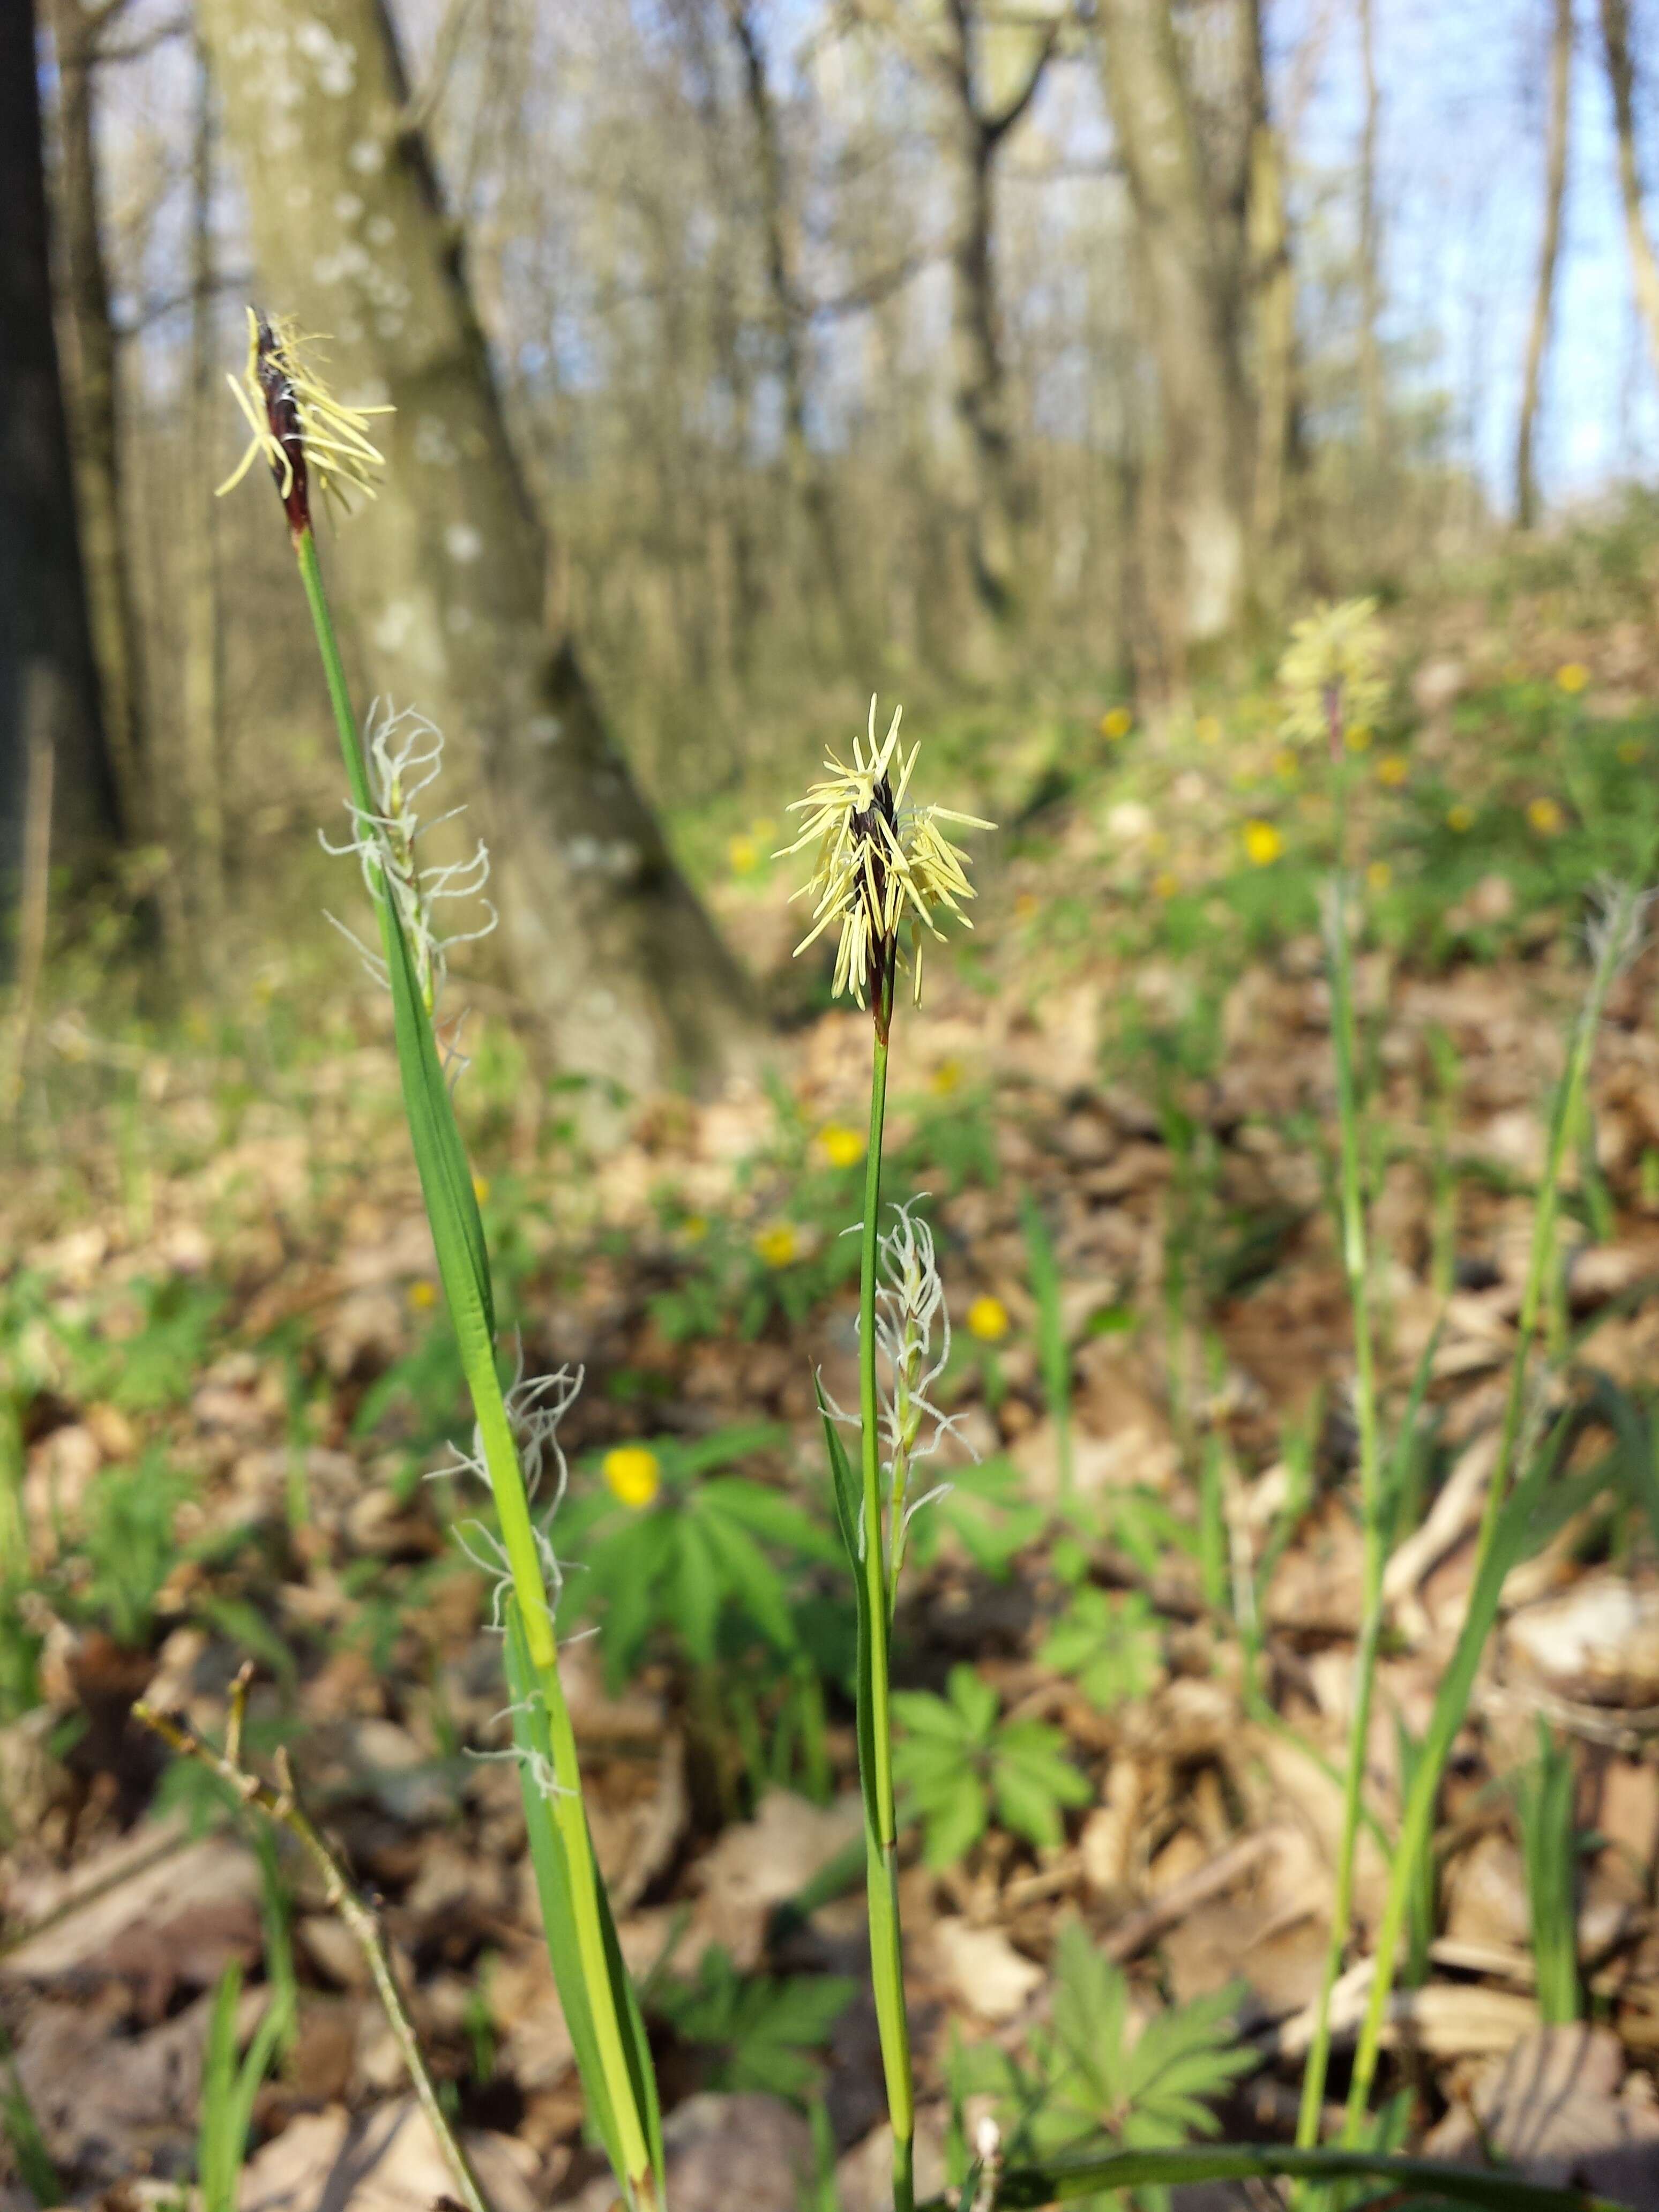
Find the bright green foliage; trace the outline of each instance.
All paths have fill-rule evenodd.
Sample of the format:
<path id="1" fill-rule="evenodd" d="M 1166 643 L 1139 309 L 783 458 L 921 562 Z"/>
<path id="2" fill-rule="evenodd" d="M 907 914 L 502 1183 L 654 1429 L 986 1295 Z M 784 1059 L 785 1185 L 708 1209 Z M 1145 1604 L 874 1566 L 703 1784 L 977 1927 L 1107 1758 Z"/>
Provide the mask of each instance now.
<path id="1" fill-rule="evenodd" d="M 951 1472 L 946 1494 L 912 1523 L 908 1548 L 920 1564 L 927 1565 L 937 1556 L 946 1532 L 955 1538 L 977 1570 L 998 1580 L 1006 1580 L 1018 1554 L 1038 1541 L 1048 1522 L 1043 1508 L 1028 1500 L 1024 1477 L 1011 1461 L 1000 1455 Z"/>
<path id="2" fill-rule="evenodd" d="M 173 1275 L 160 1281 L 135 1281 L 126 1295 L 138 1305 L 137 1324 L 118 1336 L 103 1334 L 94 1320 L 53 1326 L 68 1358 L 76 1395 L 84 1400 L 107 1400 L 130 1413 L 157 1411 L 185 1401 L 209 1365 L 217 1323 L 226 1301 L 224 1290 L 207 1279 Z"/>
<path id="3" fill-rule="evenodd" d="M 829 1530 L 781 1492 L 745 1478 L 712 1471 L 780 1441 L 775 1428 L 727 1429 L 694 1443 L 656 1438 L 649 1447 L 660 1471 L 660 1486 L 652 1503 L 639 1510 L 614 1498 L 598 1472 L 555 1524 L 557 1540 L 584 1568 L 567 1586 L 568 1604 L 600 1620 L 606 1677 L 615 1688 L 635 1668 L 655 1635 L 671 1640 L 698 1668 L 713 1668 L 720 1654 L 721 1629 L 738 1613 L 776 1653 L 791 1656 L 801 1647 L 794 1611 L 800 1567 L 809 1562 L 840 1563 L 841 1547 Z"/>
<path id="4" fill-rule="evenodd" d="M 1086 1696 L 1103 1711 L 1146 1695 L 1155 1686 L 1162 1670 L 1162 1649 L 1154 1612 L 1144 1595 L 1137 1591 L 1110 1595 L 1091 1585 L 1078 1589 L 1066 1613 L 1054 1625 L 1038 1653 L 1042 1664 L 1075 1679 Z"/>
<path id="5" fill-rule="evenodd" d="M 721 2054 L 705 2075 L 708 2087 L 723 2091 L 761 2090 L 801 2103 L 817 2087 L 823 2070 L 815 2056 L 827 2043 L 835 2024 L 856 1992 L 856 1983 L 843 1977 L 743 1978 L 725 1950 L 714 1947 L 704 1952 L 694 1982 L 664 1981 L 653 1992 L 653 2005 L 684 2041 L 712 2047 Z"/>
<path id="6" fill-rule="evenodd" d="M 10 2153 L 17 2173 L 38 2205 L 44 2207 L 63 2204 L 66 2196 L 37 2118 L 21 2082 L 3 2037 L 0 2034 L 0 2059 L 4 2061 L 0 2075 L 0 2134 Z"/>
<path id="7" fill-rule="evenodd" d="M 1235 2022 L 1239 1991 L 1230 1989 L 1158 2012 L 1136 2033 L 1127 1978 L 1099 1948 L 1081 1923 L 1072 1920 L 1060 1931 L 1054 1960 L 1056 1980 L 1052 2027 L 1032 2035 L 1029 2064 L 987 2045 L 965 2053 L 963 2087 L 994 2093 L 1000 2104 L 1010 2164 L 1067 2154 L 1164 2148 L 1218 2131 L 1209 2102 L 1256 2063 L 1252 2049 L 1237 2039 Z"/>
<path id="8" fill-rule="evenodd" d="M 137 1468 L 111 1469 L 100 1476 L 88 1494 L 85 1508 L 86 1533 L 82 1548 L 85 1577 L 75 1595 L 74 1609 L 82 1618 L 98 1620 L 125 1649 L 141 1649 L 148 1643 L 161 1590 L 179 1555 L 173 1528 L 173 1516 L 187 1489 L 181 1479 L 154 1455 Z"/>
<path id="9" fill-rule="evenodd" d="M 237 2021 L 241 1985 L 240 1969 L 234 1966 L 227 1969 L 216 1989 L 204 2063 L 198 2143 L 198 2176 L 204 2212 L 234 2212 L 254 2099 L 289 2025 L 287 2008 L 273 1995 L 239 2064 L 237 2052 Z"/>
<path id="10" fill-rule="evenodd" d="M 1581 2004 L 1577 1947 L 1577 1836 L 1574 1820 L 1575 1774 L 1570 1747 L 1557 1742 L 1541 1716 L 1537 1721 L 1538 1753 L 1534 1763 L 1516 1778 L 1515 1790 L 1522 1843 L 1537 1972 L 1537 1996 L 1540 2016 L 1546 2026 L 1569 2024 L 1580 2017 Z"/>
<path id="11" fill-rule="evenodd" d="M 965 1662 L 951 1670 L 946 1699 L 922 1692 L 894 1692 L 892 1709 L 907 1730 L 894 1749 L 894 1771 L 913 1813 L 923 1819 L 927 1863 L 937 1868 L 952 1864 L 974 1846 L 994 1817 L 1003 1826 L 1039 1848 L 1054 1847 L 1064 1839 L 1060 1809 L 1089 1802 L 1090 1784 L 1064 1755 L 1065 1737 L 1057 1729 L 1036 1719 L 999 1720 L 997 1693 Z"/>

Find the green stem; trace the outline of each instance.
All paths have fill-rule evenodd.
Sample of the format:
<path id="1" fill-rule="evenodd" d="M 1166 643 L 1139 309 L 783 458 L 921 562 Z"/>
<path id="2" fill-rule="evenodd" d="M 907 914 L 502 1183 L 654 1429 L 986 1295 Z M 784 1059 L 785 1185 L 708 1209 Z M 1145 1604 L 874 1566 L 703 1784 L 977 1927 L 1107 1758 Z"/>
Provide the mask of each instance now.
<path id="1" fill-rule="evenodd" d="M 1304 2148 L 1317 2142 L 1329 2057 L 1331 1996 L 1342 1965 L 1348 1937 L 1377 1653 L 1382 1619 L 1382 1590 L 1386 1552 L 1369 1269 L 1367 1218 L 1362 1172 L 1358 1056 L 1345 876 L 1339 872 L 1332 888 L 1330 951 L 1334 1042 L 1338 1086 L 1342 1258 L 1352 1311 L 1355 1347 L 1355 1397 L 1363 1537 L 1363 1610 L 1355 1656 L 1355 1686 L 1328 1949 L 1318 1999 L 1315 2031 L 1304 2075 L 1296 2142 Z"/>
<path id="2" fill-rule="evenodd" d="M 1577 1127 L 1606 1000 L 1628 939 L 1634 897 L 1625 889 L 1607 921 L 1604 940 L 1557 1096 L 1536 1212 L 1498 1455 L 1480 1528 L 1471 1589 L 1479 1588 L 1510 1488 L 1524 1411 L 1528 1358 L 1553 1252 L 1560 1182 L 1571 1131 Z M 1369 2106 L 1417 1864 L 1431 1844 L 1440 1783 L 1455 1732 L 1455 1719 L 1442 1726 L 1438 1705 L 1402 1809 L 1400 1835 L 1376 1942 L 1376 1969 L 1356 2050 L 1342 2139 L 1346 2148 L 1357 2145 Z M 1476 1656 L 1459 1647 L 1451 1672 L 1465 1667 L 1472 1681 Z"/>
<path id="3" fill-rule="evenodd" d="M 869 1732 L 874 1771 L 874 1820 L 867 1866 L 872 1978 L 893 2139 L 894 2212 L 913 2212 L 914 2086 L 903 1983 L 897 1887 L 897 1838 L 892 1768 L 892 1735 L 889 1672 L 889 1638 L 895 1592 L 887 1571 L 877 1379 L 876 1297 L 878 1258 L 881 1164 L 888 1064 L 888 1046 L 884 1024 L 878 1026 L 873 1049 L 869 1134 L 860 1253 L 860 1387 L 864 1544 L 862 1559 L 869 1622 Z"/>
<path id="4" fill-rule="evenodd" d="M 574 1929 L 605 2083 L 615 2114 L 628 2185 L 637 2207 L 653 2204 L 655 2191 L 647 2135 L 628 2064 L 624 2027 L 617 2009 L 605 1944 L 599 1881 L 586 1820 L 574 1735 L 559 1675 L 556 1635 L 527 1493 L 489 1332 L 477 1302 L 451 1296 L 448 1300 L 511 1579 L 538 1690 L 546 1714 L 556 1786 L 550 1809 L 568 1855 Z M 296 556 L 317 638 L 354 807 L 365 817 L 380 811 L 371 788 L 313 535 L 307 529 L 295 539 Z M 372 886 L 389 969 L 393 965 L 401 923 L 379 869 Z"/>

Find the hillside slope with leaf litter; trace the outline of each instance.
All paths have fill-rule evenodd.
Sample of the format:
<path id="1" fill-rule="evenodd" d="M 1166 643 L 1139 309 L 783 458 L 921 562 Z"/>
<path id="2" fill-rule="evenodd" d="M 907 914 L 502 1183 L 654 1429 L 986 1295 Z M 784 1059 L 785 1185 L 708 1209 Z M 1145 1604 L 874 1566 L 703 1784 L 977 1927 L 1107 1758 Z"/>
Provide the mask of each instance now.
<path id="1" fill-rule="evenodd" d="M 1335 1235 L 1330 995 L 1318 936 L 1334 787 L 1319 751 L 1288 744 L 1269 684 L 1200 696 L 1194 714 L 1141 724 L 1098 697 L 953 712 L 935 750 L 1007 828 L 984 850 L 976 929 L 909 1018 L 894 1064 L 893 1193 L 916 1194 L 938 1243 L 954 1327 L 938 1467 L 950 1487 L 915 1522 L 895 1644 L 907 1960 L 922 2081 L 919 2185 L 942 2186 L 955 2143 L 990 2111 L 1009 2146 L 1289 2138 L 1327 1941 L 1347 1744 L 1363 1537 L 1355 1510 L 1352 1323 Z M 498 2210 L 609 2197 L 551 1987 L 491 1632 L 491 1579 L 454 1478 L 462 1377 L 439 1308 L 379 1009 L 340 969 L 275 954 L 235 1020 L 161 1038 L 68 981 L 45 1022 L 1 1207 L 0 2008 L 5 2205 L 158 2200 L 193 2172 L 228 1965 L 245 1974 L 235 2024 L 276 2012 L 244 2206 L 427 2203 L 446 2187 L 362 1957 L 312 1873 L 133 1721 L 138 1698 L 219 1741 L 247 1660 L 246 1764 L 267 1775 L 284 1750 L 312 1814 L 376 1914 L 442 2094 Z M 461 1095 L 507 1339 L 540 1374 L 583 1372 L 561 1423 L 569 1480 L 551 1535 L 597 1848 L 658 2055 L 679 2209 L 877 2204 L 884 2185 L 850 1697 L 854 1625 L 816 1429 L 814 1376 L 854 1396 L 853 1327 L 866 1030 L 823 1006 L 823 979 L 788 967 L 790 882 L 769 821 L 688 825 L 688 849 L 718 856 L 712 895 L 793 1020 L 775 1073 L 701 1107 L 665 1100 L 592 1137 L 591 1100 L 549 1083 L 482 993 Z M 1385 1856 L 1468 1604 L 1475 1537 L 1498 1451 L 1553 1087 L 1588 982 L 1584 925 L 1605 872 L 1650 875 L 1659 828 L 1659 713 L 1638 617 L 1586 628 L 1570 563 L 1505 602 L 1394 618 L 1397 682 L 1342 769 L 1364 890 L 1357 989 L 1374 1295 L 1395 1537 L 1356 1871 L 1352 1938 L 1333 2010 L 1337 2100 L 1368 1989 Z M 1503 1582 L 1384 2027 L 1387 2138 L 1589 2183 L 1631 2202 L 1659 2190 L 1659 955 L 1645 944 L 1611 986 L 1569 1163 L 1527 1407 L 1526 1448 L 1553 1452 L 1549 1510 Z"/>

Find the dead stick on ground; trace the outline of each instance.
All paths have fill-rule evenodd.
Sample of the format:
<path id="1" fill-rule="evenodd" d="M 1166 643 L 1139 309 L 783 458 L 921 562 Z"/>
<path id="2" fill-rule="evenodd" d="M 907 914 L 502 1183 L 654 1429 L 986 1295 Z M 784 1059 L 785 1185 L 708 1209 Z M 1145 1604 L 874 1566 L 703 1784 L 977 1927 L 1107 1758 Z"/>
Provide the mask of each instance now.
<path id="1" fill-rule="evenodd" d="M 241 1737 L 252 1668 L 245 1666 L 233 1686 L 226 1747 L 222 1753 L 200 1738 L 186 1725 L 139 1702 L 133 1715 L 178 1753 L 200 1763 L 223 1780 L 246 1806 L 258 1810 L 295 1838 L 321 1877 L 325 1905 L 340 1917 L 362 1954 L 416 2096 L 450 2168 L 466 2212 L 491 2212 L 465 2150 L 443 2108 L 401 1993 L 375 1912 L 357 1893 L 331 1850 L 299 1801 L 286 1749 L 279 1747 L 276 1755 L 277 1787 L 249 1772 L 241 1763 Z"/>

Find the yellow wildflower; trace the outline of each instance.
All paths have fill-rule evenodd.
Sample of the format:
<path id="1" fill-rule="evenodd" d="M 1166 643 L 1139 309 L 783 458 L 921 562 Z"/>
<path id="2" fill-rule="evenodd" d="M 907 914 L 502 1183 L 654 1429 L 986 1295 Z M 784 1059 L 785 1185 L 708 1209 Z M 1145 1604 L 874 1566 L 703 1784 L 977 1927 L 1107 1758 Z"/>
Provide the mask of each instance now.
<path id="1" fill-rule="evenodd" d="M 1344 744 L 1348 750 L 1357 755 L 1364 753 L 1371 744 L 1374 734 L 1369 725 L 1362 722 L 1350 724 L 1344 731 Z"/>
<path id="2" fill-rule="evenodd" d="M 759 865 L 760 849 L 753 836 L 740 834 L 730 838 L 727 848 L 728 862 L 733 872 L 739 875 L 750 874 Z"/>
<path id="3" fill-rule="evenodd" d="M 697 1214 L 688 1214 L 680 1224 L 681 1233 L 689 1242 L 699 1242 L 707 1236 L 709 1225 L 706 1218 Z"/>
<path id="4" fill-rule="evenodd" d="M 953 1058 L 940 1062 L 930 1079 L 930 1087 L 937 1096 L 950 1097 L 961 1086 L 963 1073 L 961 1061 Z"/>
<path id="5" fill-rule="evenodd" d="M 806 817 L 800 836 L 783 851 L 792 854 L 816 845 L 817 856 L 805 891 L 816 895 L 812 926 L 796 950 L 798 955 L 833 924 L 840 932 L 832 994 L 848 990 L 861 1007 L 870 1000 L 879 1024 L 884 1023 L 897 958 L 900 923 L 909 919 L 916 997 L 921 997 L 922 932 L 943 937 L 935 916 L 941 908 L 969 924 L 961 906 L 975 895 L 965 874 L 965 856 L 940 832 L 939 823 L 988 830 L 988 822 L 938 806 L 906 807 L 905 796 L 919 757 L 919 743 L 905 759 L 898 745 L 902 709 L 896 710 L 884 740 L 876 740 L 874 696 L 870 704 L 867 745 L 855 738 L 851 768 L 831 754 L 824 777 L 790 809 Z"/>
<path id="6" fill-rule="evenodd" d="M 601 1462 L 603 1477 L 615 1497 L 625 1506 L 635 1511 L 642 1511 L 653 1502 L 660 1488 L 660 1466 L 656 1455 L 642 1444 L 617 1446 L 606 1452 Z"/>
<path id="7" fill-rule="evenodd" d="M 428 1279 L 418 1279 L 410 1285 L 407 1294 L 409 1304 L 417 1310 L 430 1310 L 437 1303 L 438 1292 L 436 1285 Z"/>
<path id="8" fill-rule="evenodd" d="M 1206 746 L 1212 746 L 1219 743 L 1223 733 L 1220 720 L 1212 714 L 1198 717 L 1194 725 L 1194 734 L 1199 743 Z"/>
<path id="9" fill-rule="evenodd" d="M 1540 796 L 1529 802 L 1526 811 L 1527 821 L 1534 832 L 1542 836 L 1552 836 L 1559 833 L 1565 826 L 1566 817 L 1559 803 L 1553 797 Z"/>
<path id="10" fill-rule="evenodd" d="M 476 1201 L 481 1206 L 487 1202 L 490 1194 L 491 1186 L 488 1178 L 476 1173 L 472 1178 L 472 1188 Z"/>
<path id="11" fill-rule="evenodd" d="M 1448 828 L 1461 835 L 1466 833 L 1473 827 L 1476 817 L 1474 808 L 1466 802 L 1459 801 L 1454 803 L 1448 810 L 1445 818 Z"/>
<path id="12" fill-rule="evenodd" d="M 1166 869 L 1159 872 L 1153 878 L 1152 887 L 1156 896 L 1162 900 L 1167 900 L 1176 896 L 1181 889 L 1181 878 L 1173 871 Z"/>
<path id="13" fill-rule="evenodd" d="M 1008 1334 L 1011 1318 L 1003 1302 L 994 1295 L 981 1294 L 970 1304 L 966 1315 L 966 1325 L 970 1334 L 983 1342 L 993 1343 L 999 1341 Z"/>
<path id="14" fill-rule="evenodd" d="M 1409 780 L 1410 766 L 1408 759 L 1403 754 L 1394 752 L 1382 756 L 1376 767 L 1376 780 L 1386 787 L 1392 789 L 1402 787 Z"/>
<path id="15" fill-rule="evenodd" d="M 1558 668 L 1555 678 L 1557 687 L 1568 696 L 1577 696 L 1587 688 L 1590 680 L 1589 672 L 1583 664 L 1570 660 Z"/>
<path id="16" fill-rule="evenodd" d="M 865 1156 L 867 1140 L 863 1132 L 850 1125 L 830 1123 L 818 1133 L 817 1142 L 824 1158 L 831 1167 L 844 1168 L 854 1165 Z"/>
<path id="17" fill-rule="evenodd" d="M 1392 880 L 1391 865 L 1386 860 L 1378 859 L 1370 863 L 1366 870 L 1366 878 L 1369 887 L 1374 891 L 1380 893 L 1389 889 Z"/>
<path id="18" fill-rule="evenodd" d="M 295 535 L 310 526 L 308 485 L 313 480 L 325 496 L 348 507 L 354 491 L 372 497 L 385 459 L 366 434 L 368 417 L 395 411 L 389 406 L 350 407 L 334 398 L 304 358 L 304 349 L 318 342 L 302 337 L 289 318 L 264 319 L 249 307 L 249 356 L 242 380 L 228 374 L 227 380 L 252 432 L 251 441 L 233 472 L 218 489 L 220 496 L 234 489 L 261 456 L 270 467 Z"/>
<path id="19" fill-rule="evenodd" d="M 754 1248 L 757 1255 L 769 1267 L 780 1269 L 791 1264 L 799 1255 L 801 1247 L 799 1235 L 793 1224 L 780 1221 L 758 1232 L 754 1238 Z"/>
<path id="20" fill-rule="evenodd" d="M 1245 823 L 1243 833 L 1245 851 L 1249 862 L 1257 866 L 1267 866 L 1276 861 L 1283 853 L 1283 842 L 1280 833 L 1274 824 L 1264 819 L 1254 818 Z"/>
<path id="21" fill-rule="evenodd" d="M 1109 709 L 1102 716 L 1099 725 L 1100 732 L 1109 740 L 1117 741 L 1127 736 L 1133 726 L 1133 712 L 1127 708 L 1121 705 Z"/>

